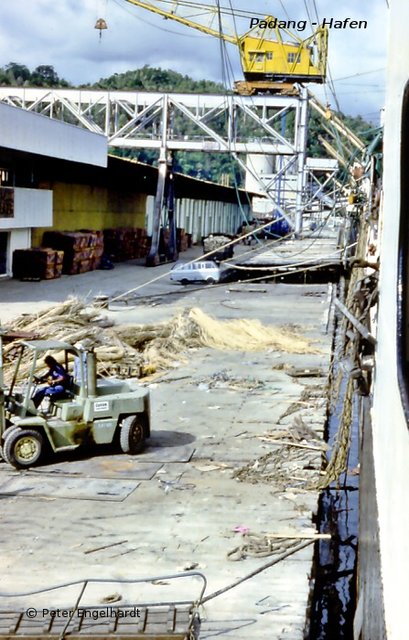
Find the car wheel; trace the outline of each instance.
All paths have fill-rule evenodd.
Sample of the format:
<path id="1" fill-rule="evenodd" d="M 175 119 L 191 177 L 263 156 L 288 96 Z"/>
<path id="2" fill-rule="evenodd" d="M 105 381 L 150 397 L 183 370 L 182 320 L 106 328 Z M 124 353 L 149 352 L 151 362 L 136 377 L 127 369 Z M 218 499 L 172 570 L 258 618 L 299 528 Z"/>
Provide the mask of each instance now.
<path id="1" fill-rule="evenodd" d="M 2 449 L 3 456 L 6 461 L 17 469 L 27 468 L 35 464 L 40 458 L 42 454 L 44 445 L 43 437 L 38 431 L 25 429 L 16 429 L 9 432 L 6 436 Z"/>
<path id="2" fill-rule="evenodd" d="M 122 421 L 120 429 L 120 446 L 123 453 L 127 453 L 132 455 L 140 453 L 143 450 L 145 441 L 145 435 L 143 426 L 137 415 L 132 415 L 127 417 Z"/>
<path id="3" fill-rule="evenodd" d="M 190 282 L 186 279 L 182 279 L 181 282 L 182 285 L 186 285 Z"/>
<path id="4" fill-rule="evenodd" d="M 210 277 L 206 279 L 206 283 L 212 285 L 216 283 L 216 280 L 214 278 Z"/>

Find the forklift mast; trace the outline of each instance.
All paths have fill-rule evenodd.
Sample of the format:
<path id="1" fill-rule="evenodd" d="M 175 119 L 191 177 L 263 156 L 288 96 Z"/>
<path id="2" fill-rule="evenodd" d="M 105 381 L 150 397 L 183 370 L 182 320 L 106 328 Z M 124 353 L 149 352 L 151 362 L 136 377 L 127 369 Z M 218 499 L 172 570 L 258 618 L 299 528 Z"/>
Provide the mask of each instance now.
<path id="1" fill-rule="evenodd" d="M 4 408 L 5 400 L 4 387 L 3 364 L 3 348 L 2 331 L 0 328 L 0 436 L 2 435 L 5 429 L 5 412 Z"/>

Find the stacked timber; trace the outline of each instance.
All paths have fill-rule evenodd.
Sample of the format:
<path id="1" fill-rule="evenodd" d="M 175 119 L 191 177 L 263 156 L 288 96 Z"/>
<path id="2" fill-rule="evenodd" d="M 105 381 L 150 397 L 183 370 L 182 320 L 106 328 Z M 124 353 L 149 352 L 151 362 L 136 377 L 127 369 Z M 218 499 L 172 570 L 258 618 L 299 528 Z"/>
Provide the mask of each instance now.
<path id="1" fill-rule="evenodd" d="M 125 227 L 123 228 L 104 229 L 104 238 L 105 252 L 113 261 L 118 262 L 146 257 L 150 244 L 145 228 L 138 228 Z"/>
<path id="2" fill-rule="evenodd" d="M 131 228 L 104 229 L 104 241 L 105 251 L 112 261 L 119 262 L 129 260 L 134 258 L 135 246 L 135 231 Z"/>
<path id="3" fill-rule="evenodd" d="M 151 244 L 151 237 L 148 237 L 146 229 L 142 228 L 137 228 L 136 231 L 137 239 L 137 243 L 135 249 L 135 258 L 145 258 L 148 254 Z"/>
<path id="4" fill-rule="evenodd" d="M 48 279 L 54 279 L 60 277 L 62 273 L 64 255 L 63 251 L 58 251 L 51 248 L 32 248 L 34 249 L 15 250 L 13 253 L 12 270 L 14 278 L 26 281 Z"/>
<path id="5" fill-rule="evenodd" d="M 184 228 L 177 228 L 176 232 L 177 248 L 178 252 L 186 251 L 187 250 L 189 245 L 188 242 L 188 238 Z"/>
<path id="6" fill-rule="evenodd" d="M 85 230 L 82 232 L 90 234 L 89 239 L 90 257 L 90 269 L 93 270 L 98 269 L 100 265 L 102 256 L 104 253 L 104 235 L 103 231 L 91 231 Z"/>
<path id="7" fill-rule="evenodd" d="M 102 232 L 98 231 L 90 231 L 68 232 L 51 231 L 44 233 L 43 240 L 43 244 L 64 252 L 63 268 L 62 271 L 64 274 L 73 275 L 86 272 L 95 269 L 99 266 L 102 255 L 104 251 L 103 236 Z"/>

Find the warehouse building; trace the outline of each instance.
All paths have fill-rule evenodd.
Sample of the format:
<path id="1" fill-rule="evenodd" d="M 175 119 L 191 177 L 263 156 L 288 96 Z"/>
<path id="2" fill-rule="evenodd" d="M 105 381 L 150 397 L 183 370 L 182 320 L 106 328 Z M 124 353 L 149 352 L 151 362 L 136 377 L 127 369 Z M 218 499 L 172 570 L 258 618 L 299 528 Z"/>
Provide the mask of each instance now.
<path id="1" fill-rule="evenodd" d="M 157 182 L 157 168 L 107 154 L 107 142 L 104 136 L 5 104 L 0 104 L 0 275 L 11 275 L 13 251 L 17 249 L 25 249 L 42 245 L 44 232 L 48 230 L 75 231 L 82 229 L 104 230 L 108 229 L 135 228 L 145 229 L 148 235 L 152 226 L 153 201 Z M 234 233 L 249 213 L 249 205 L 245 192 L 237 193 L 235 189 L 176 174 L 175 185 L 177 227 L 183 227 L 191 236 L 194 243 L 203 236 L 214 232 Z"/>

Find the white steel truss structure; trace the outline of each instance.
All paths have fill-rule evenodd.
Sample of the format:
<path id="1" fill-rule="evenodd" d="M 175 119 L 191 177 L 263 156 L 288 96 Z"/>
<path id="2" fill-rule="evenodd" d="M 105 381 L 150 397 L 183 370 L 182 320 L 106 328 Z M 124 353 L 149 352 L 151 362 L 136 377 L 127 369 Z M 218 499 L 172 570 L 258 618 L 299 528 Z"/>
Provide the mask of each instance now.
<path id="1" fill-rule="evenodd" d="M 180 150 L 220 153 L 230 153 L 244 170 L 252 175 L 259 185 L 259 191 L 273 202 L 275 209 L 292 222 L 294 217 L 293 211 L 287 211 L 285 204 L 275 202 L 276 181 L 280 179 L 280 174 L 267 184 L 246 162 L 246 154 L 258 154 L 283 157 L 281 175 L 287 171 L 297 175 L 296 228 L 300 224 L 302 213 L 308 99 L 306 90 L 301 89 L 299 96 L 268 95 L 256 96 L 165 93 L 133 91 L 109 91 L 91 90 L 0 87 L 0 100 L 9 104 L 81 126 L 106 136 L 111 147 L 142 149 L 156 149 L 160 151 L 160 162 L 164 162 L 169 152 Z M 283 117 L 292 123 L 285 133 L 281 133 Z"/>
<path id="2" fill-rule="evenodd" d="M 119 91 L 0 87 L 0 100 L 9 104 L 81 126 L 107 136 L 109 146 L 116 147 L 160 149 L 163 144 L 163 137 L 166 132 L 167 146 L 169 150 L 274 154 L 293 155 L 299 152 L 300 98 L 272 95 L 249 97 L 234 95 L 190 94 Z M 296 123 L 292 139 L 281 135 L 276 125 L 282 115 L 295 110 Z M 241 125 L 245 121 L 248 134 L 244 137 Z M 189 123 L 189 127 L 183 126 L 183 122 Z"/>

